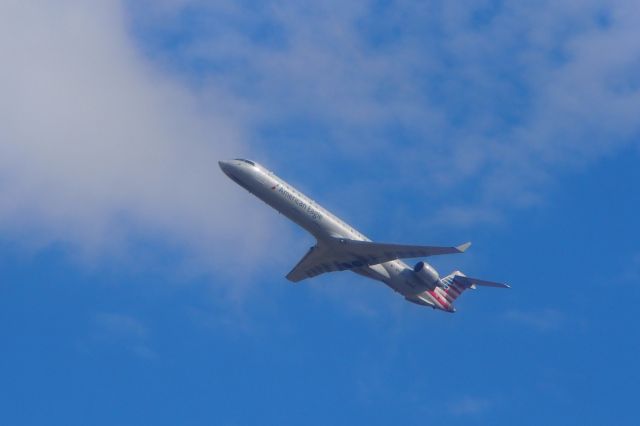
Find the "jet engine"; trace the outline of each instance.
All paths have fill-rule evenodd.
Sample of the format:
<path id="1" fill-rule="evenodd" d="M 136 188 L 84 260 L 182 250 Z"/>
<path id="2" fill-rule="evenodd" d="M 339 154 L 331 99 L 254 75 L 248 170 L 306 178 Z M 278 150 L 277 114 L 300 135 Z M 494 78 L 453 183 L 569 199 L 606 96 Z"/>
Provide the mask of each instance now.
<path id="1" fill-rule="evenodd" d="M 420 283 L 426 285 L 432 291 L 436 286 L 441 287 L 443 286 L 440 280 L 439 274 L 432 266 L 427 263 L 420 261 L 415 266 L 413 270 L 415 276 Z"/>

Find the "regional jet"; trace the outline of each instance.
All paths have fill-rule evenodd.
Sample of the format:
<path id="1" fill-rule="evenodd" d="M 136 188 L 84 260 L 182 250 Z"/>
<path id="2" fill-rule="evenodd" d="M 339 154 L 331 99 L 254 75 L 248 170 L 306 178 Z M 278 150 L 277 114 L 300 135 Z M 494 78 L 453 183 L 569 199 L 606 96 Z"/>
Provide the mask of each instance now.
<path id="1" fill-rule="evenodd" d="M 366 277 L 383 282 L 410 302 L 451 313 L 455 312 L 454 302 L 466 289 L 474 289 L 478 286 L 509 288 L 509 285 L 469 277 L 457 270 L 443 278 L 429 263 L 421 260 L 412 268 L 400 259 L 419 258 L 440 255 L 462 253 L 469 248 L 470 243 L 450 247 L 394 244 L 374 242 L 258 163 L 244 158 L 219 162 L 220 168 L 230 179 L 303 228 L 315 237 L 316 243 L 285 277 L 292 282 L 297 282 L 329 272 L 349 270 Z"/>

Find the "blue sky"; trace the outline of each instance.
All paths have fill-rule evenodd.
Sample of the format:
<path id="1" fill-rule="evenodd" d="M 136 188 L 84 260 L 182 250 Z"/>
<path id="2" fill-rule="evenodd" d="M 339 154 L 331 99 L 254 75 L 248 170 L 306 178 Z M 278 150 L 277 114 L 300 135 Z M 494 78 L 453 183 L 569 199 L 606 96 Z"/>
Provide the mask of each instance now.
<path id="1" fill-rule="evenodd" d="M 640 9 L 632 2 L 559 1 L 517 6 L 491 1 L 437 2 L 387 1 L 272 2 L 195 0 L 6 2 L 0 6 L 0 49 L 6 62 L 0 77 L 0 273 L 0 423 L 9 425 L 62 424 L 387 424 L 635 424 L 634 396 L 640 373 L 636 360 L 640 347 L 635 305 L 640 304 L 639 183 L 640 37 Z M 458 268 L 470 275 L 511 283 L 511 291 L 484 289 L 463 294 L 453 316 L 406 303 L 381 284 L 350 274 L 330 274 L 293 286 L 283 278 L 314 240 L 222 176 L 215 161 L 236 156 L 255 158 L 375 240 L 427 244 L 475 243 L 466 254 L 432 260 L 442 274 Z"/>

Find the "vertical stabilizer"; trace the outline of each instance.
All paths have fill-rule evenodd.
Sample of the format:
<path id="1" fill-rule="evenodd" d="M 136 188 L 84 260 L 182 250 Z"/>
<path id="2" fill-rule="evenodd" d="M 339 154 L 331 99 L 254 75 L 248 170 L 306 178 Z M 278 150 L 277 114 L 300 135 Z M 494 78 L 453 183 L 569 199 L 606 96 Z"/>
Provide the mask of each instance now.
<path id="1" fill-rule="evenodd" d="M 466 277 L 461 271 L 454 271 L 454 272 L 440 280 L 443 285 L 442 289 L 448 301 L 451 303 L 457 299 L 466 289 L 475 287 L 465 285 L 461 280 L 457 280 L 456 277 Z"/>

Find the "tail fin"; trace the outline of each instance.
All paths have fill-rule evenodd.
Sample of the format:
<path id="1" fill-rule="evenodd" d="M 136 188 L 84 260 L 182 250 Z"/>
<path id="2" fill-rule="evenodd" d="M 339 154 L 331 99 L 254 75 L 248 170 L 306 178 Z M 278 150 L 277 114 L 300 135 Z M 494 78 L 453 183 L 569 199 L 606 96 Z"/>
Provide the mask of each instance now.
<path id="1" fill-rule="evenodd" d="M 472 286 L 463 284 L 458 278 L 466 278 L 464 274 L 460 271 L 455 271 L 447 276 L 441 279 L 441 283 L 443 284 L 442 290 L 449 302 L 452 303 L 456 299 L 467 289 Z"/>

